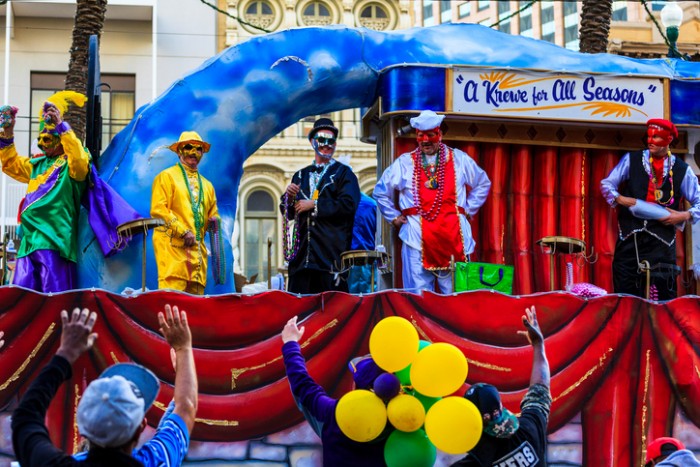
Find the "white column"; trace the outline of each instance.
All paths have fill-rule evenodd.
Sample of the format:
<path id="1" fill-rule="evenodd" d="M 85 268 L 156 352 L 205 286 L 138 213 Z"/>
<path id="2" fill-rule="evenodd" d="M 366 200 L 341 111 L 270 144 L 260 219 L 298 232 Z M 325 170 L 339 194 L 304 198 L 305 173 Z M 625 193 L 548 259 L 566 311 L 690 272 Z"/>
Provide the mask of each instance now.
<path id="1" fill-rule="evenodd" d="M 158 0 L 154 0 L 152 14 L 152 84 L 152 100 L 155 100 L 158 94 L 157 87 L 157 70 L 158 34 Z"/>
<path id="2" fill-rule="evenodd" d="M 3 105 L 9 104 L 9 83 L 10 75 L 9 71 L 10 65 L 10 44 L 12 24 L 12 2 L 8 1 L 6 5 L 6 23 L 5 46 L 5 57 L 4 64 L 5 68 L 4 79 L 4 86 Z M 4 235 L 6 227 L 6 216 L 8 197 L 7 175 L 0 174 L 1 181 L 0 225 L 0 241 L 4 241 Z"/>

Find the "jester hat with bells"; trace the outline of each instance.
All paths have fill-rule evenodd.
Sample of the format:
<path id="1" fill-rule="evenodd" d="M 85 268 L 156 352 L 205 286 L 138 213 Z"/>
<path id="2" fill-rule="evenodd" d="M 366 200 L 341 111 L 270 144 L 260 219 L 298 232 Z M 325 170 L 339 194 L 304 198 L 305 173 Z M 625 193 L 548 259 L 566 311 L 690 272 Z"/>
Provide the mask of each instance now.
<path id="1" fill-rule="evenodd" d="M 45 120 L 44 115 L 48 105 L 52 104 L 60 111 L 62 116 L 68 110 L 70 103 L 82 108 L 87 100 L 86 96 L 80 93 L 66 90 L 57 92 L 48 98 L 44 103 L 39 113 L 39 133 L 55 133 L 55 125 Z"/>

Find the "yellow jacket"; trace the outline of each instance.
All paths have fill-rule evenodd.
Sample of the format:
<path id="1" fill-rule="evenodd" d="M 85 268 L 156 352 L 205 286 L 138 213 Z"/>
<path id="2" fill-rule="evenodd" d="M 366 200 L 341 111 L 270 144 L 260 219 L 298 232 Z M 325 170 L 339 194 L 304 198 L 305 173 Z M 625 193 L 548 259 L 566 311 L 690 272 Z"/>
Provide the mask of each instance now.
<path id="1" fill-rule="evenodd" d="M 194 195 L 199 190 L 196 173 L 180 163 L 157 174 L 152 186 L 151 216 L 165 220 L 165 225 L 155 229 L 153 235 L 153 244 L 158 270 L 159 288 L 167 288 L 167 282 L 170 277 L 198 283 L 205 287 L 207 278 L 208 252 L 204 241 L 209 219 L 219 216 L 213 184 L 201 176 L 203 199 L 198 209 L 203 223 L 199 230 L 198 241 L 191 247 L 185 247 L 183 237 L 188 230 L 196 235 L 195 220 L 189 189 L 182 172 L 181 166 L 194 182 Z"/>

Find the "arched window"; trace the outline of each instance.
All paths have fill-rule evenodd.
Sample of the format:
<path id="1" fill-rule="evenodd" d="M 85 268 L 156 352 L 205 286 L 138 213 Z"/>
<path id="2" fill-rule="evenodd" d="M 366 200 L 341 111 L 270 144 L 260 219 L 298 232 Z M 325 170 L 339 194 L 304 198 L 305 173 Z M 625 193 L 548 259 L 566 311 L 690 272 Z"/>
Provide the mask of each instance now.
<path id="1" fill-rule="evenodd" d="M 379 31 L 387 29 L 391 20 L 386 10 L 380 5 L 376 3 L 371 3 L 364 7 L 360 13 L 359 22 L 363 27 Z"/>
<path id="2" fill-rule="evenodd" d="M 324 2 L 318 1 L 312 1 L 305 6 L 301 15 L 304 25 L 309 26 L 321 26 L 330 25 L 333 21 L 332 15 L 330 9 Z"/>
<path id="3" fill-rule="evenodd" d="M 276 257 L 277 245 L 280 237 L 278 228 L 276 204 L 272 195 L 265 190 L 259 189 L 250 193 L 245 202 L 244 251 L 244 274 L 248 277 L 258 273 L 257 281 L 267 280 L 268 264 L 268 239 L 272 240 L 270 253 L 272 277 L 277 273 Z"/>
<path id="4" fill-rule="evenodd" d="M 255 26 L 267 29 L 274 23 L 274 12 L 271 5 L 266 1 L 260 0 L 252 2 L 246 7 L 244 16 L 246 21 Z"/>

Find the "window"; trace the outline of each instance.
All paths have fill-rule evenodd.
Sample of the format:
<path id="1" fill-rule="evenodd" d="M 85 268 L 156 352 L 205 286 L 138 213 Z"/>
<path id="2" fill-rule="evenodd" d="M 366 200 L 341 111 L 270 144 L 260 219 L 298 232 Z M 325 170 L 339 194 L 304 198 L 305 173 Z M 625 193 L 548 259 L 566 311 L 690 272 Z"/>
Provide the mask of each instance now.
<path id="1" fill-rule="evenodd" d="M 520 35 L 523 36 L 533 38 L 532 12 L 530 8 L 520 13 L 519 22 Z"/>
<path id="2" fill-rule="evenodd" d="M 470 15 L 471 13 L 471 3 L 469 2 L 465 2 L 461 4 L 460 4 L 458 8 L 458 12 L 459 18 L 463 18 Z"/>
<path id="3" fill-rule="evenodd" d="M 510 18 L 505 20 L 503 19 L 510 16 L 510 1 L 500 1 L 497 5 L 498 17 L 500 22 L 498 25 L 498 30 L 505 33 L 511 33 L 511 22 Z"/>
<path id="4" fill-rule="evenodd" d="M 333 20 L 330 9 L 328 7 L 325 3 L 318 1 L 312 1 L 304 7 L 302 14 L 302 21 L 307 26 L 323 26 L 332 24 Z"/>
<path id="5" fill-rule="evenodd" d="M 423 26 L 431 26 L 435 24 L 433 13 L 433 0 L 424 0 L 423 5 L 422 14 L 423 12 Z"/>
<path id="6" fill-rule="evenodd" d="M 363 8 L 360 14 L 359 23 L 364 27 L 379 31 L 387 29 L 389 25 L 390 19 L 388 14 L 382 6 L 378 4 L 372 3 Z"/>
<path id="7" fill-rule="evenodd" d="M 127 125 L 134 116 L 135 108 L 135 75 L 101 74 L 101 82 L 107 84 L 102 89 L 101 98 L 103 123 L 102 128 L 102 149 L 106 148 L 113 137 Z M 64 88 L 65 73 L 48 73 L 32 72 L 31 77 L 31 99 L 30 106 L 33 110 L 31 114 L 31 125 L 29 139 L 29 145 L 38 135 L 39 122 L 38 117 L 38 110 L 42 102 L 56 92 Z"/>
<path id="8" fill-rule="evenodd" d="M 255 1 L 246 6 L 244 17 L 247 22 L 259 28 L 267 29 L 274 23 L 274 12 L 270 4 L 266 1 Z"/>
<path id="9" fill-rule="evenodd" d="M 451 2 L 447 1 L 440 1 L 440 19 L 441 23 L 450 23 L 452 20 L 452 15 Z"/>
<path id="10" fill-rule="evenodd" d="M 554 7 L 553 2 L 549 1 L 545 1 L 541 3 L 541 39 L 549 42 L 554 43 L 555 41 L 555 32 L 554 11 Z"/>
<path id="11" fill-rule="evenodd" d="M 273 275 L 277 273 L 276 258 L 276 251 L 278 240 L 277 215 L 275 203 L 271 194 L 265 190 L 259 189 L 249 194 L 245 203 L 245 217 L 244 236 L 245 240 L 244 249 L 244 274 L 248 277 L 258 273 L 258 280 L 267 280 L 268 262 L 268 239 L 271 240 L 270 258 L 272 259 L 272 267 Z"/>
<path id="12" fill-rule="evenodd" d="M 657 0 L 652 2 L 651 3 L 651 10 L 654 11 L 661 11 L 665 5 L 666 0 Z"/>
<path id="13" fill-rule="evenodd" d="M 612 21 L 627 21 L 628 17 L 627 16 L 627 6 L 626 1 L 614 1 L 612 9 Z"/>
<path id="14" fill-rule="evenodd" d="M 482 11 L 488 9 L 490 6 L 490 0 L 478 0 L 477 6 L 477 10 L 480 11 Z"/>
<path id="15" fill-rule="evenodd" d="M 578 36 L 579 16 L 578 18 L 577 3 L 574 1 L 567 1 L 563 3 L 564 25 L 564 45 L 567 49 L 574 50 L 578 50 L 579 46 Z"/>

